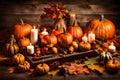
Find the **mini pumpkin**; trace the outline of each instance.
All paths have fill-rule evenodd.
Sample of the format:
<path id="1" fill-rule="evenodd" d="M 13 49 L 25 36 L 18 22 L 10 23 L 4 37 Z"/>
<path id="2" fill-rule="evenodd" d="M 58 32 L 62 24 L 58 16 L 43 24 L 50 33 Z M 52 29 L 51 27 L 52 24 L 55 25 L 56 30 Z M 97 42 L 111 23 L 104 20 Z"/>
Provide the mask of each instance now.
<path id="1" fill-rule="evenodd" d="M 17 66 L 18 71 L 25 72 L 23 71 L 28 71 L 30 68 L 30 63 L 28 61 L 24 61 L 23 64 L 18 64 L 18 68 Z"/>
<path id="2" fill-rule="evenodd" d="M 4 51 L 6 56 L 10 56 L 10 57 L 17 53 L 19 50 L 19 46 L 15 43 L 13 41 L 13 39 L 10 44 L 9 42 L 5 44 Z"/>
<path id="3" fill-rule="evenodd" d="M 100 55 L 100 59 L 106 62 L 107 62 L 107 61 L 112 59 L 112 57 L 111 53 L 107 51 L 103 51 Z"/>
<path id="4" fill-rule="evenodd" d="M 117 72 L 120 68 L 120 61 L 119 61 L 115 59 L 111 59 L 113 60 L 109 60 L 106 65 L 106 69 L 111 72 Z"/>
<path id="5" fill-rule="evenodd" d="M 29 38 L 26 38 L 25 37 L 21 38 L 18 42 L 19 46 L 24 47 L 28 46 L 29 44 L 30 46 L 30 42 Z"/>
<path id="6" fill-rule="evenodd" d="M 21 53 L 17 53 L 19 54 L 15 54 L 13 57 L 13 63 L 16 64 L 23 64 L 25 60 L 24 54 L 23 56 Z"/>
<path id="7" fill-rule="evenodd" d="M 15 36 L 15 37 L 17 40 L 21 38 L 23 38 L 24 35 L 25 37 L 30 35 L 32 28 L 32 26 L 30 24 L 26 23 L 25 24 L 21 18 L 21 24 L 16 24 L 13 28 L 13 32 Z"/>
<path id="8" fill-rule="evenodd" d="M 104 40 L 108 40 L 114 38 L 116 33 L 115 25 L 114 25 L 112 21 L 109 20 L 104 18 L 104 15 L 101 15 L 101 18 L 92 19 L 89 23 L 87 23 L 86 27 L 84 29 L 85 33 L 89 33 L 91 31 L 95 33 L 96 38 Z"/>
<path id="9" fill-rule="evenodd" d="M 36 71 L 40 74 L 44 74 L 48 72 L 49 72 L 50 68 L 46 63 L 41 63 L 43 64 L 38 64 L 36 67 Z"/>
<path id="10" fill-rule="evenodd" d="M 80 50 L 83 51 L 87 51 L 91 49 L 91 44 L 89 42 L 85 42 L 83 41 L 78 44 Z"/>

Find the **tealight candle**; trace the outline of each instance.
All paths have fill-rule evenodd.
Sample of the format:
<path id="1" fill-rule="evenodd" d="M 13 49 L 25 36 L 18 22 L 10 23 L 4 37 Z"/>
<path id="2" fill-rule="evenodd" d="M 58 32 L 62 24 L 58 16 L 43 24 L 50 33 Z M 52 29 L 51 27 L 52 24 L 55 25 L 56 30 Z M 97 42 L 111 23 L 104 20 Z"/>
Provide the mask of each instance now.
<path id="1" fill-rule="evenodd" d="M 88 40 L 87 36 L 85 34 L 82 38 L 83 43 L 84 42 L 87 42 Z"/>
<path id="2" fill-rule="evenodd" d="M 88 42 L 90 42 L 91 43 L 95 41 L 95 34 L 92 32 L 91 31 L 88 35 Z"/>
<path id="3" fill-rule="evenodd" d="M 44 30 L 40 33 L 43 35 L 48 35 L 48 33 L 45 27 Z"/>
<path id="4" fill-rule="evenodd" d="M 113 52 L 117 51 L 116 50 L 116 47 L 115 47 L 113 42 L 109 45 L 108 50 L 108 51 Z"/>
<path id="5" fill-rule="evenodd" d="M 31 45 L 31 42 L 29 46 L 27 46 L 27 53 L 30 55 L 34 54 L 34 47 L 35 46 Z"/>
<path id="6" fill-rule="evenodd" d="M 31 30 L 31 34 L 30 39 L 32 44 L 35 45 L 37 43 L 38 39 L 38 29 L 36 29 L 35 30 L 35 26 L 33 26 L 34 28 Z"/>

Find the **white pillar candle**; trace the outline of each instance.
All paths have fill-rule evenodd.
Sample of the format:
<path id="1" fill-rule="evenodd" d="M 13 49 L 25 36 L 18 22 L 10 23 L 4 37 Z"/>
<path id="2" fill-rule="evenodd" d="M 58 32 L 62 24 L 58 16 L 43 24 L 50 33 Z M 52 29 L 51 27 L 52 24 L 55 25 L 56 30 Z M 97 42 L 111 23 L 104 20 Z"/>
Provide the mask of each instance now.
<path id="1" fill-rule="evenodd" d="M 31 34 L 30 39 L 32 44 L 35 45 L 37 43 L 38 39 L 38 29 L 36 29 L 35 30 L 35 26 L 33 26 L 34 28 L 31 30 Z"/>
<path id="2" fill-rule="evenodd" d="M 35 46 L 31 45 L 31 42 L 29 46 L 27 46 L 27 53 L 30 55 L 34 54 L 34 47 Z"/>
<path id="3" fill-rule="evenodd" d="M 109 45 L 108 50 L 108 51 L 113 52 L 117 51 L 116 50 L 116 47 L 115 47 L 113 42 Z"/>
<path id="4" fill-rule="evenodd" d="M 84 42 L 87 42 L 88 40 L 87 36 L 85 34 L 82 38 L 83 43 Z"/>
<path id="5" fill-rule="evenodd" d="M 48 35 L 48 33 L 45 27 L 44 30 L 40 33 L 43 35 Z"/>
<path id="6" fill-rule="evenodd" d="M 76 19 L 76 14 L 74 12 L 70 12 L 69 16 L 70 14 L 70 25 L 73 25 Z"/>
<path id="7" fill-rule="evenodd" d="M 92 32 L 91 31 L 88 35 L 88 42 L 90 42 L 91 43 L 95 41 L 95 34 Z"/>

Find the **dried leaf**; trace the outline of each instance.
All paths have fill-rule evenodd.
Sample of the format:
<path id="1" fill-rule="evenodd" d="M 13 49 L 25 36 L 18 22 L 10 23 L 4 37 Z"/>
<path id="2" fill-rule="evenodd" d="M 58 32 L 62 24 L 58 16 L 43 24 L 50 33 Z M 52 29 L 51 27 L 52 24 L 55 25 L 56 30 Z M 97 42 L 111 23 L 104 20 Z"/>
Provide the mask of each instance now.
<path id="1" fill-rule="evenodd" d="M 105 70 L 105 68 L 100 66 L 101 65 L 88 65 L 88 68 L 94 71 L 98 71 L 99 73 L 103 73 Z"/>
<path id="2" fill-rule="evenodd" d="M 84 72 L 86 73 L 84 74 L 90 74 L 91 72 L 88 68 L 84 68 L 83 71 Z"/>
<path id="3" fill-rule="evenodd" d="M 54 77 L 59 71 L 60 70 L 53 70 L 49 72 L 48 71 L 48 75 L 50 75 Z"/>
<path id="4" fill-rule="evenodd" d="M 11 67 L 9 68 L 8 69 L 9 73 L 14 73 L 16 69 L 14 68 L 16 67 Z"/>
<path id="5" fill-rule="evenodd" d="M 9 58 L 4 56 L 0 56 L 0 61 L 3 61 L 9 59 Z"/>
<path id="6" fill-rule="evenodd" d="M 92 58 L 88 58 L 87 62 L 86 60 L 85 63 L 86 65 L 93 64 L 98 64 L 98 58 L 100 57 L 96 57 Z"/>

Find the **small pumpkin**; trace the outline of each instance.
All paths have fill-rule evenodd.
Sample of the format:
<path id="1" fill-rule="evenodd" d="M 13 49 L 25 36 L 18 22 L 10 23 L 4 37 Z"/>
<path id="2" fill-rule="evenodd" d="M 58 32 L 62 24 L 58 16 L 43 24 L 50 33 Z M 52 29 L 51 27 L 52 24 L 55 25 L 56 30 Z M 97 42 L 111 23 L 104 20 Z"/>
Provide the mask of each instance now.
<path id="1" fill-rule="evenodd" d="M 19 50 L 19 46 L 15 43 L 13 41 L 13 39 L 10 44 L 9 42 L 5 44 L 4 51 L 6 56 L 10 56 L 10 57 L 17 53 Z"/>
<path id="2" fill-rule="evenodd" d="M 30 35 L 32 28 L 33 27 L 29 24 L 28 23 L 24 23 L 22 19 L 21 20 L 21 24 L 18 24 L 14 25 L 13 30 L 13 34 L 14 32 L 15 37 L 17 40 L 21 38 L 23 38 L 23 36 L 26 37 L 27 35 L 27 37 Z"/>
<path id="3" fill-rule="evenodd" d="M 52 30 L 52 35 L 55 35 L 56 36 L 62 33 L 64 33 L 63 27 L 66 31 L 66 25 L 64 19 L 60 19 L 56 21 L 54 25 L 53 32 Z"/>
<path id="4" fill-rule="evenodd" d="M 17 53 L 19 54 L 15 54 L 13 57 L 13 63 L 16 64 L 23 64 L 25 60 L 24 54 L 23 56 L 21 53 Z"/>
<path id="5" fill-rule="evenodd" d="M 104 15 L 101 15 L 101 18 L 97 18 L 93 19 L 88 23 L 87 24 L 85 28 L 84 29 L 85 33 L 87 33 L 87 34 L 91 31 L 95 33 L 96 38 L 104 40 L 108 40 L 114 38 L 116 33 L 115 25 L 114 25 L 112 21 L 109 20 L 104 18 Z"/>
<path id="6" fill-rule="evenodd" d="M 76 49 L 78 49 L 78 42 L 77 41 L 73 41 L 71 45 Z"/>
<path id="7" fill-rule="evenodd" d="M 100 60 L 102 60 L 106 62 L 107 62 L 107 61 L 112 59 L 112 57 L 111 53 L 106 50 L 107 51 L 103 51 L 100 55 Z"/>
<path id="8" fill-rule="evenodd" d="M 44 74 L 48 72 L 49 72 L 50 68 L 49 65 L 45 64 L 47 63 L 41 63 L 43 64 L 38 64 L 36 67 L 36 71 L 40 74 Z"/>
<path id="9" fill-rule="evenodd" d="M 27 38 L 24 37 L 20 39 L 19 39 L 18 43 L 20 47 L 28 47 L 26 46 L 30 45 L 30 41 L 29 38 L 25 37 Z"/>
<path id="10" fill-rule="evenodd" d="M 106 65 L 106 69 L 111 72 L 117 72 L 120 68 L 120 61 L 119 61 L 115 59 L 111 59 L 113 60 L 109 60 Z"/>
<path id="11" fill-rule="evenodd" d="M 67 32 L 71 34 L 73 37 L 73 39 L 79 39 L 83 36 L 83 32 L 80 26 L 78 24 L 76 19 L 74 23 L 74 24 L 69 26 L 67 29 Z"/>
<path id="12" fill-rule="evenodd" d="M 18 71 L 25 72 L 23 71 L 28 71 L 30 68 L 30 63 L 28 61 L 24 61 L 23 64 L 18 64 L 18 68 L 17 66 Z"/>
<path id="13" fill-rule="evenodd" d="M 91 44 L 89 42 L 85 42 L 83 41 L 79 43 L 78 46 L 81 51 L 87 51 L 91 49 Z"/>

